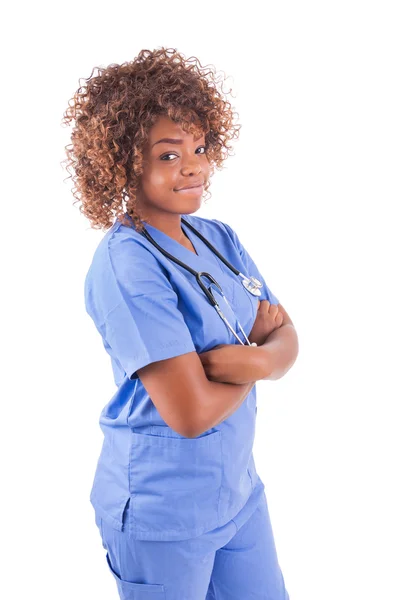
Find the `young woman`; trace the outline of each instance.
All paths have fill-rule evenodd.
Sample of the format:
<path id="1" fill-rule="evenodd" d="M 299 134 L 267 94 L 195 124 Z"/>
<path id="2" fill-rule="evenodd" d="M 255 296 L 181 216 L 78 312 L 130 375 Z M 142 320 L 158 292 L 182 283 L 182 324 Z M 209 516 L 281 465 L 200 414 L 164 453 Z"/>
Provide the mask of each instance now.
<path id="1" fill-rule="evenodd" d="M 164 598 L 168 600 L 254 599 L 283 600 L 289 598 L 277 557 L 263 483 L 257 473 L 252 453 L 256 418 L 256 380 L 281 378 L 296 360 L 299 345 L 292 321 L 268 286 L 234 230 L 226 222 L 196 216 L 215 166 L 220 168 L 240 127 L 233 124 L 231 105 L 217 88 L 212 70 L 206 71 L 173 49 L 142 50 L 132 62 L 106 67 L 79 89 L 64 116 L 66 122 L 75 121 L 71 147 L 66 151 L 73 170 L 82 212 L 94 228 L 106 229 L 85 278 L 85 304 L 111 360 L 117 391 L 101 412 L 100 425 L 105 436 L 90 497 L 111 573 L 115 578 L 121 599 Z"/>

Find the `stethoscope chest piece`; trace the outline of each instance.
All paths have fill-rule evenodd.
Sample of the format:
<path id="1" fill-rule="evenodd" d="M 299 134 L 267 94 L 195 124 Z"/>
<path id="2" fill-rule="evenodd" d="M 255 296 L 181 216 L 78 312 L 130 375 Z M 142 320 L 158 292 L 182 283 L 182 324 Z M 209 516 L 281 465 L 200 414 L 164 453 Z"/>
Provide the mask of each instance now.
<path id="1" fill-rule="evenodd" d="M 215 279 L 209 273 L 201 271 L 196 271 L 163 249 L 152 237 L 145 228 L 141 233 L 160 251 L 168 258 L 182 267 L 195 276 L 198 284 L 229 329 L 239 342 L 244 345 L 244 343 L 240 338 L 225 316 L 213 294 L 212 286 L 216 288 L 228 306 L 231 308 L 229 303 L 223 292 L 221 287 Z M 248 277 L 242 273 L 224 258 L 214 246 L 199 232 L 190 224 L 186 220 L 182 220 L 210 249 L 234 274 L 241 277 L 244 288 L 250 293 L 255 296 L 260 296 L 263 285 L 259 280 L 252 276 Z M 237 318 L 236 322 L 244 337 L 248 345 L 257 346 L 255 342 L 251 343 Z M 211 285 L 208 285 L 201 280 L 203 276 Z"/>
<path id="2" fill-rule="evenodd" d="M 246 278 L 247 279 L 242 279 L 242 284 L 248 292 L 249 291 L 252 295 L 256 296 L 260 296 L 261 292 L 259 288 L 263 286 L 262 285 L 256 278 L 252 277 L 250 279 Z"/>

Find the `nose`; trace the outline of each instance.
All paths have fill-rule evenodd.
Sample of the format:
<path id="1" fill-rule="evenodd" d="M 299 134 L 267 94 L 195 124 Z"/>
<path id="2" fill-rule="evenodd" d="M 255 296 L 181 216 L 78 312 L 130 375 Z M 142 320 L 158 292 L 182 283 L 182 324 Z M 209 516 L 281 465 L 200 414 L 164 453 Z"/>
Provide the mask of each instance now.
<path id="1" fill-rule="evenodd" d="M 199 159 L 196 157 L 190 156 L 182 165 L 181 172 L 183 176 L 198 175 L 202 170 Z"/>
<path id="2" fill-rule="evenodd" d="M 183 176 L 188 176 L 197 175 L 202 171 L 201 167 L 198 163 L 196 164 L 192 164 L 183 166 L 181 171 Z"/>

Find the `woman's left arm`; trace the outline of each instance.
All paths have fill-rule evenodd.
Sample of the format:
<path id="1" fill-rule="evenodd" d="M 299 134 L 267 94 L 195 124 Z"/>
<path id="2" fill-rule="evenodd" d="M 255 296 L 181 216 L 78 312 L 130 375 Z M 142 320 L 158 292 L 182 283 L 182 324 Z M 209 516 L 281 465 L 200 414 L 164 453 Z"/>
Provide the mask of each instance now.
<path id="1" fill-rule="evenodd" d="M 258 366 L 257 371 L 259 375 L 258 379 L 269 380 L 275 380 L 281 378 L 288 372 L 295 362 L 298 355 L 299 347 L 297 334 L 291 319 L 281 304 L 278 304 L 278 309 L 283 315 L 283 321 L 281 326 L 270 333 L 263 344 L 254 348 L 257 352 L 257 362 Z"/>
<path id="2" fill-rule="evenodd" d="M 280 311 L 283 315 L 282 325 L 267 335 L 264 343 L 258 346 L 253 346 L 233 344 L 221 345 L 209 351 L 199 354 L 202 363 L 207 377 L 214 381 L 237 384 L 246 383 L 253 381 L 269 379 L 273 380 L 281 378 L 293 366 L 298 354 L 298 340 L 296 331 L 289 316 L 281 304 L 277 304 Z"/>

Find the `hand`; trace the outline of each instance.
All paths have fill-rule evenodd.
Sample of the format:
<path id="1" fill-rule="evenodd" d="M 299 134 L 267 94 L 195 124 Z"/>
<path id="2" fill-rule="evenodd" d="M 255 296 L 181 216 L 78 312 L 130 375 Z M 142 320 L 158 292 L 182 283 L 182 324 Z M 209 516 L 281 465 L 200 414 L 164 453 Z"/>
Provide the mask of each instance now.
<path id="1" fill-rule="evenodd" d="M 255 322 L 254 322 L 253 327 L 248 337 L 250 342 L 256 342 L 258 346 L 263 344 L 272 331 L 279 328 L 282 324 L 283 320 L 283 314 L 279 312 L 278 305 L 269 304 L 271 303 L 266 300 L 262 300 L 259 305 Z"/>
<path id="2" fill-rule="evenodd" d="M 257 380 L 255 354 L 256 348 L 247 345 L 231 344 L 222 344 L 216 346 L 211 350 L 198 354 L 208 379 L 212 381 L 236 384 L 242 384 Z"/>

